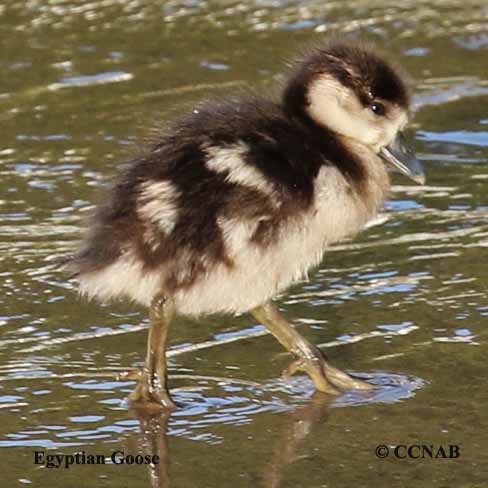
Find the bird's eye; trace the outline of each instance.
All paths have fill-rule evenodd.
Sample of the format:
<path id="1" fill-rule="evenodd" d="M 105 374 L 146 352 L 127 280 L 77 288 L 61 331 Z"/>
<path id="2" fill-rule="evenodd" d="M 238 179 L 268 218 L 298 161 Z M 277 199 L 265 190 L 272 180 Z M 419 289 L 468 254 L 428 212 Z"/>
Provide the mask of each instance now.
<path id="1" fill-rule="evenodd" d="M 377 102 L 373 102 L 370 106 L 370 108 L 372 111 L 374 113 L 379 116 L 385 115 L 385 106 L 382 104 Z"/>

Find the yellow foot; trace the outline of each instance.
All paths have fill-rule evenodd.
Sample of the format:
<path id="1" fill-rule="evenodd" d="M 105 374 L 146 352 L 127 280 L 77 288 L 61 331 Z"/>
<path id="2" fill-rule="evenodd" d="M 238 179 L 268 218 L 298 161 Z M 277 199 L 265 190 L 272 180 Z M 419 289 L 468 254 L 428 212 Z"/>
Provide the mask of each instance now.
<path id="1" fill-rule="evenodd" d="M 370 390 L 374 389 L 374 385 L 371 384 L 357 378 L 352 377 L 340 369 L 336 368 L 325 362 L 323 366 L 326 375 L 335 385 L 344 390 Z"/>
<path id="2" fill-rule="evenodd" d="M 177 409 L 169 394 L 165 389 L 152 387 L 141 380 L 136 387 L 136 388 L 129 396 L 129 402 L 134 406 L 145 408 L 152 410 L 159 409 L 172 410 Z"/>
<path id="3" fill-rule="evenodd" d="M 353 378 L 346 373 L 328 364 L 324 358 L 320 357 L 315 357 L 312 359 L 299 359 L 295 361 L 284 371 L 283 376 L 287 378 L 299 371 L 305 372 L 312 380 L 317 390 L 327 394 L 338 395 L 343 391 L 352 390 L 369 390 L 374 388 L 374 386 L 361 380 Z"/>
<path id="4" fill-rule="evenodd" d="M 170 395 L 165 386 L 154 384 L 158 382 L 151 380 L 148 374 L 144 374 L 141 370 L 135 370 L 124 374 L 122 378 L 119 375 L 119 379 L 134 379 L 139 378 L 138 384 L 133 392 L 129 395 L 128 399 L 132 406 L 150 411 L 165 410 L 172 410 L 176 409 L 176 406 L 172 400 Z"/>

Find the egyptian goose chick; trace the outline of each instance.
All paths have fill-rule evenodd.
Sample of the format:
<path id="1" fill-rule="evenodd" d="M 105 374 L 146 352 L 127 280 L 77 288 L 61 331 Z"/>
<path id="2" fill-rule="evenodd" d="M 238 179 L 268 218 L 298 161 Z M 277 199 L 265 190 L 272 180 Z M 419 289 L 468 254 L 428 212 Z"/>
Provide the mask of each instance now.
<path id="1" fill-rule="evenodd" d="M 142 405 L 155 404 L 165 408 L 174 407 L 167 386 L 165 347 L 169 325 L 175 314 L 195 316 L 206 314 L 251 312 L 297 359 L 288 371 L 305 370 L 319 391 L 334 395 L 344 390 L 372 388 L 371 384 L 355 379 L 330 365 L 321 351 L 300 335 L 279 313 L 271 298 L 305 276 L 308 270 L 319 263 L 327 246 L 357 233 L 378 211 L 386 197 L 390 184 L 385 162 L 392 165 L 421 184 L 424 180 L 422 168 L 399 136 L 408 121 L 409 93 L 400 73 L 367 46 L 343 41 L 328 41 L 296 62 L 279 100 L 274 101 L 258 96 L 228 98 L 220 103 L 202 103 L 176 121 L 118 178 L 94 213 L 86 237 L 68 265 L 78 278 L 81 294 L 103 300 L 124 297 L 149 307 L 150 322 L 146 362 L 130 401 Z"/>

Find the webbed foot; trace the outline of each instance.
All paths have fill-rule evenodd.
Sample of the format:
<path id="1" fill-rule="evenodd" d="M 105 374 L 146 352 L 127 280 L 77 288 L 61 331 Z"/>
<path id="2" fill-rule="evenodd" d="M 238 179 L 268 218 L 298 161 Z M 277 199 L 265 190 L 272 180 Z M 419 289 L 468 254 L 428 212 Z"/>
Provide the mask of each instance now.
<path id="1" fill-rule="evenodd" d="M 143 371 L 142 374 L 134 391 L 128 397 L 129 401 L 133 406 L 151 410 L 159 410 L 163 409 L 168 410 L 174 410 L 176 407 L 167 389 L 160 385 L 156 377 L 151 378 L 149 374 Z"/>
<path id="2" fill-rule="evenodd" d="M 283 373 L 284 378 L 288 378 L 298 371 L 303 371 L 311 378 L 317 390 L 327 394 L 337 395 L 344 391 L 351 390 L 369 390 L 374 388 L 374 386 L 364 381 L 352 377 L 341 370 L 330 365 L 325 359 L 319 350 L 315 350 L 312 358 L 300 358 L 293 362 Z"/>

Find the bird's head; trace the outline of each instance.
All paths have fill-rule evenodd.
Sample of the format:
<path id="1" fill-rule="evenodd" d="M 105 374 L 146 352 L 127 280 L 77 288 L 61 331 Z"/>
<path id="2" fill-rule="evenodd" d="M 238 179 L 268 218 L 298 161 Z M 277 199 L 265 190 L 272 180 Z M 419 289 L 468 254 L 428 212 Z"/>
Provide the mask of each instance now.
<path id="1" fill-rule="evenodd" d="M 408 121 L 410 98 L 407 86 L 400 71 L 375 53 L 370 46 L 347 42 L 333 41 L 312 51 L 297 62 L 295 70 L 289 80 L 284 93 L 284 102 L 286 109 L 295 115 L 310 121 L 366 146 L 400 171 L 419 183 L 423 184 L 425 176 L 421 165 L 406 145 L 402 133 Z"/>

